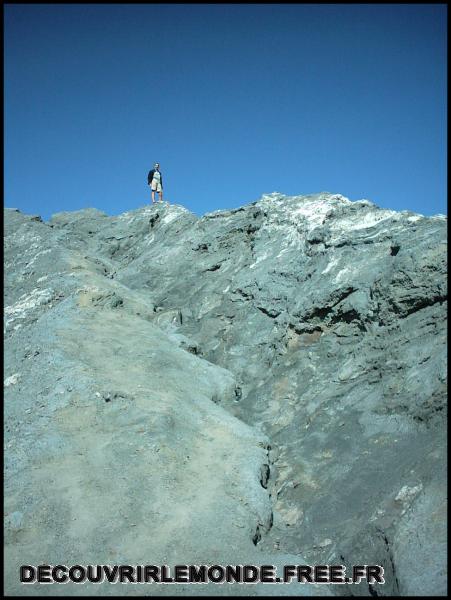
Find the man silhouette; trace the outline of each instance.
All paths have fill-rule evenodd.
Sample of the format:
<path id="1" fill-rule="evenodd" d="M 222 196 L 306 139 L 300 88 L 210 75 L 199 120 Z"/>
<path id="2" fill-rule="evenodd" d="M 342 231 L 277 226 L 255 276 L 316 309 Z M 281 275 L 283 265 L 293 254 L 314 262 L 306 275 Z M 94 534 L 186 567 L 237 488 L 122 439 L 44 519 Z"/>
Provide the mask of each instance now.
<path id="1" fill-rule="evenodd" d="M 155 163 L 154 168 L 150 171 L 148 175 L 148 184 L 151 188 L 151 195 L 152 203 L 155 203 L 155 193 L 159 194 L 159 201 L 163 202 L 163 191 L 162 176 L 159 163 Z"/>

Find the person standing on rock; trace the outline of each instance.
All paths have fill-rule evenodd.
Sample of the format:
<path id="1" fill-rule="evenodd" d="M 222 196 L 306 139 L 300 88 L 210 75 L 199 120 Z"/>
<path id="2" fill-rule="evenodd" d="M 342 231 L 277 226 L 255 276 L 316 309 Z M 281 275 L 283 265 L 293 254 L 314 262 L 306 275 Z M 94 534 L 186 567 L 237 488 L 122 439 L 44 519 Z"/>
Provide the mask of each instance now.
<path id="1" fill-rule="evenodd" d="M 159 193 L 159 201 L 163 201 L 163 189 L 162 176 L 159 163 L 155 163 L 154 169 L 150 170 L 148 176 L 148 184 L 151 188 L 151 193 L 152 203 L 155 203 L 155 192 Z"/>

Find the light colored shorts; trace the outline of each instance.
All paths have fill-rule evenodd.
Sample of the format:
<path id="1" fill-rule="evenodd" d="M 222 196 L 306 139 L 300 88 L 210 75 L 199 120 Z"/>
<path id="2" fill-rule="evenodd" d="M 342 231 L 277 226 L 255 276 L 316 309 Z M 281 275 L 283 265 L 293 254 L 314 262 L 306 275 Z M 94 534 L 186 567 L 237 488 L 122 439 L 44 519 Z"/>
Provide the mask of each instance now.
<path id="1" fill-rule="evenodd" d="M 151 190 L 155 192 L 159 193 L 162 191 L 162 187 L 160 181 L 156 180 L 157 179 L 152 179 L 151 186 Z"/>

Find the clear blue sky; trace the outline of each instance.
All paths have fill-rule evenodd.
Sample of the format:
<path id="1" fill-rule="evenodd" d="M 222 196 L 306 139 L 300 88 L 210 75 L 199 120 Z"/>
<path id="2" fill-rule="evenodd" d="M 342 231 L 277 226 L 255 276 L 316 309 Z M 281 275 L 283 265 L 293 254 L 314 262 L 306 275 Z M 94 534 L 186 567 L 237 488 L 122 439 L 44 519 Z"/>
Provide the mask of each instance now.
<path id="1" fill-rule="evenodd" d="M 5 92 L 5 205 L 48 218 L 55 212 L 94 206 L 112 216 L 150 202 L 147 174 L 155 161 L 160 161 L 167 199 L 198 213 L 244 205 L 274 190 L 291 196 L 326 191 L 345 195 L 352 200 L 366 198 L 383 207 L 429 214 L 446 213 L 447 8 L 445 4 L 309 4 L 210 4 L 98 4 L 46 5 L 8 4 L 4 6 L 5 48 L 4 88 Z"/>

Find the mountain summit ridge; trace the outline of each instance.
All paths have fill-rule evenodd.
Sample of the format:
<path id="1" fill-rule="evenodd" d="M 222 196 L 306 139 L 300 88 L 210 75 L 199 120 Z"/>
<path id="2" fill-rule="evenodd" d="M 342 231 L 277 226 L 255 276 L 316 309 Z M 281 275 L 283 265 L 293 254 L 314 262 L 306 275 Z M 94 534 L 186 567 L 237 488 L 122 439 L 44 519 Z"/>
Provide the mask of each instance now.
<path id="1" fill-rule="evenodd" d="M 269 193 L 263 193 L 259 199 L 235 208 L 229 209 L 225 208 L 206 212 L 197 218 L 209 217 L 222 214 L 226 215 L 250 206 L 258 205 L 279 207 L 282 205 L 287 207 L 291 204 L 303 205 L 315 204 L 316 206 L 320 203 L 333 209 L 339 206 L 346 206 L 353 205 L 363 207 L 365 206 L 379 211 L 406 216 L 418 216 L 424 218 L 438 218 L 447 219 L 447 215 L 439 213 L 432 215 L 425 215 L 408 209 L 399 211 L 394 209 L 384 208 L 379 206 L 374 202 L 368 199 L 351 200 L 347 197 L 339 193 L 334 193 L 325 191 L 317 193 L 302 195 L 288 195 L 277 191 Z M 46 222 L 51 221 L 54 215 L 67 214 L 88 214 L 84 211 L 93 211 L 103 215 L 115 218 L 132 214 L 138 211 L 147 210 L 153 206 L 165 206 L 171 211 L 171 207 L 192 213 L 182 204 L 165 202 L 157 202 L 155 205 L 147 204 L 140 207 L 126 211 L 117 215 L 109 215 L 103 211 L 93 207 L 87 207 L 71 211 L 66 211 L 54 213 Z M 5 207 L 5 210 L 24 213 L 19 208 Z"/>

